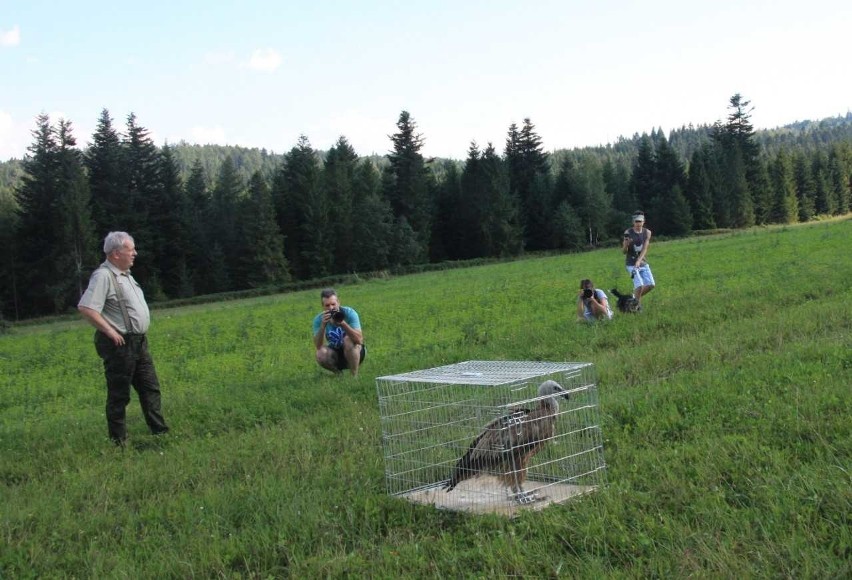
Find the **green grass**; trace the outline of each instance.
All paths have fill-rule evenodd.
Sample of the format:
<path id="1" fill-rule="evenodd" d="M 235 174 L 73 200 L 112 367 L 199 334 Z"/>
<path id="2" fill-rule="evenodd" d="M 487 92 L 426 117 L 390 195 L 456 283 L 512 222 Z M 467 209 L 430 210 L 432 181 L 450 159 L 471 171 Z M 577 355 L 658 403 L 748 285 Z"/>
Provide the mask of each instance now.
<path id="1" fill-rule="evenodd" d="M 150 341 L 163 385 L 165 414 L 174 431 L 163 439 L 148 436 L 135 399 L 127 409 L 131 443 L 124 453 L 108 445 L 103 414 L 104 382 L 89 326 L 66 322 L 23 328 L 0 338 L 0 577 L 194 578 L 225 577 L 649 577 L 850 577 L 852 563 L 852 427 L 852 259 L 852 219 L 790 227 L 761 229 L 653 244 L 649 255 L 659 287 L 645 299 L 643 314 L 596 325 L 576 324 L 574 298 L 580 278 L 591 277 L 602 288 L 630 286 L 617 249 L 376 280 L 339 288 L 342 301 L 360 312 L 370 350 L 360 378 L 329 376 L 314 364 L 309 322 L 320 306 L 317 290 L 155 312 Z M 585 498 L 512 519 L 444 512 L 387 496 L 374 377 L 470 360 L 593 361 L 598 371 L 609 486 Z"/>

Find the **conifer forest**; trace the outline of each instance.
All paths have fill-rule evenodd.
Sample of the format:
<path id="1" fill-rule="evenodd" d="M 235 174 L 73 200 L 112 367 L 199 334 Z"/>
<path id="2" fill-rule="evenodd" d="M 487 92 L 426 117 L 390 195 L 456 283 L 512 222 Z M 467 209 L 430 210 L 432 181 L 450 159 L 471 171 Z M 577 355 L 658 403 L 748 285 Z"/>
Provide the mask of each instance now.
<path id="1" fill-rule="evenodd" d="M 487 258 L 509 258 L 540 251 L 575 251 L 618 243 L 635 210 L 642 209 L 656 238 L 686 236 L 695 232 L 801 222 L 848 213 L 852 202 L 852 114 L 758 131 L 751 125 L 751 103 L 739 94 L 730 97 L 727 117 L 709 126 L 684 126 L 665 135 L 657 129 L 603 146 L 548 152 L 530 119 L 509 126 L 504 144 L 470 144 L 465 160 L 427 158 L 421 153 L 425 140 L 410 112 L 401 111 L 385 156 L 360 156 L 343 136 L 327 151 L 316 150 L 304 134 L 286 154 L 231 146 L 169 144 L 158 147 L 132 112 L 120 128 L 105 108 L 87 148 L 79 148 L 71 121 L 38 116 L 26 157 L 0 163 L 0 322 L 64 313 L 74 309 L 93 269 L 103 261 L 102 242 L 107 231 L 124 230 L 134 236 L 139 253 L 133 272 L 151 302 L 278 286 L 344 274 L 406 270 L 418 265 Z"/>

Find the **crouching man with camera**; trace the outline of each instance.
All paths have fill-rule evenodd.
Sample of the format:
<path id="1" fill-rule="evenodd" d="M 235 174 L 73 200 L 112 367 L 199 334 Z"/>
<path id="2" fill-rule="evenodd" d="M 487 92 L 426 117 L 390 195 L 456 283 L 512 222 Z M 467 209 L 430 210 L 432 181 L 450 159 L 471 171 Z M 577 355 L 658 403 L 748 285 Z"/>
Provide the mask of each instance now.
<path id="1" fill-rule="evenodd" d="M 604 291 L 596 288 L 590 279 L 583 279 L 580 283 L 580 290 L 578 294 L 577 307 L 577 317 L 578 321 L 586 321 L 593 322 L 597 320 L 609 320 L 613 318 L 613 313 L 609 306 L 608 299 Z"/>
<path id="2" fill-rule="evenodd" d="M 323 311 L 313 319 L 313 338 L 316 349 L 316 359 L 318 364 L 328 370 L 338 373 L 348 368 L 353 376 L 357 376 L 359 368 L 365 357 L 366 351 L 358 313 L 352 308 L 340 305 L 339 299 L 335 290 L 330 287 L 321 291 L 321 298 Z"/>

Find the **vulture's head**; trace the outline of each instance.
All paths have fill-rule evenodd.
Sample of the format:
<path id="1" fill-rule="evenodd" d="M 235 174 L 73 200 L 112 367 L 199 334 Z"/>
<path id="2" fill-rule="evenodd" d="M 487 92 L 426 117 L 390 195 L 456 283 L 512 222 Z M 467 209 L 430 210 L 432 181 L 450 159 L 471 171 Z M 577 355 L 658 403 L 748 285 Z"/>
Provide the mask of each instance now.
<path id="1" fill-rule="evenodd" d="M 558 409 L 558 403 L 556 397 L 568 399 L 569 395 L 558 383 L 552 380 L 548 380 L 539 385 L 538 392 L 539 397 L 546 397 L 541 400 L 541 404 L 547 406 L 551 406 L 555 409 Z"/>

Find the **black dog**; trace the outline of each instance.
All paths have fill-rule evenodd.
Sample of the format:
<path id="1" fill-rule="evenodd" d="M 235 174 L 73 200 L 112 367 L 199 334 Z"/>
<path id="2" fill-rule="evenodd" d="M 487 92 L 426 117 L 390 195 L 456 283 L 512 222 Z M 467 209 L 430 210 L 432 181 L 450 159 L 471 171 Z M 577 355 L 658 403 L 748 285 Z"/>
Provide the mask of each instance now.
<path id="1" fill-rule="evenodd" d="M 623 313 L 637 313 L 641 311 L 641 306 L 638 300 L 631 295 L 620 293 L 617 289 L 613 288 L 611 291 L 617 298 L 617 309 Z"/>

